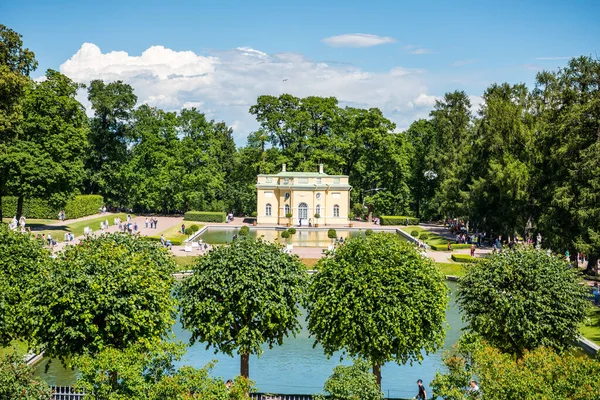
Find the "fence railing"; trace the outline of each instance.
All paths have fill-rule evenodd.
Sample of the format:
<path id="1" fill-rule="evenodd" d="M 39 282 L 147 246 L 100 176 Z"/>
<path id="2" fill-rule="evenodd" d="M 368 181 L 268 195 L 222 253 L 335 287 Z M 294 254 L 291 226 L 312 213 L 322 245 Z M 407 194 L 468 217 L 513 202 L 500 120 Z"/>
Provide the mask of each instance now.
<path id="1" fill-rule="evenodd" d="M 66 386 L 51 386 L 53 393 L 53 400 L 82 400 L 85 393 L 76 390 L 72 387 Z"/>
<path id="2" fill-rule="evenodd" d="M 249 397 L 253 400 L 314 400 L 314 396 L 305 394 L 282 394 L 260 393 L 251 393 Z M 53 400 L 82 400 L 85 394 L 84 392 L 76 391 L 73 387 L 63 386 L 52 386 L 53 394 Z M 403 400 L 401 399 L 387 399 L 390 400 Z"/>

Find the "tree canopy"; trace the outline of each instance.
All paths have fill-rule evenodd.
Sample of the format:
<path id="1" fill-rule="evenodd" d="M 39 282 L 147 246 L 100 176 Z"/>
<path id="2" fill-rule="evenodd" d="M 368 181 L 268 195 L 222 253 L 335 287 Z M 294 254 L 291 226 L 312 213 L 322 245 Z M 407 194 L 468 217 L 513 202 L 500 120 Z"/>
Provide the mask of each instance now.
<path id="1" fill-rule="evenodd" d="M 578 334 L 579 325 L 585 317 L 588 305 L 587 289 L 579 284 L 580 279 L 577 272 L 570 268 L 564 257 L 549 255 L 544 251 L 525 248 L 520 248 L 514 251 L 507 251 L 487 258 L 467 269 L 466 274 L 459 280 L 458 301 L 470 331 L 478 334 L 490 344 L 504 352 L 515 355 L 520 358 L 526 350 L 532 350 L 540 346 L 549 347 L 561 352 L 571 347 Z"/>
<path id="2" fill-rule="evenodd" d="M 49 400 L 53 399 L 51 388 L 45 382 L 34 377 L 34 368 L 27 365 L 23 359 L 23 355 L 16 352 L 8 351 L 10 352 L 0 355 L 0 398 L 4 400 Z"/>
<path id="3" fill-rule="evenodd" d="M 140 237 L 123 234 L 110 234 L 84 240 L 76 246 L 68 246 L 58 254 L 51 270 L 46 272 L 33 292 L 34 309 L 37 320 L 35 336 L 37 344 L 45 349 L 47 357 L 58 357 L 62 359 L 86 353 L 94 354 L 106 347 L 122 349 L 140 341 L 150 344 L 167 334 L 174 322 L 175 302 L 171 295 L 173 280 L 171 275 L 176 269 L 173 259 L 166 249 Z"/>
<path id="4" fill-rule="evenodd" d="M 381 383 L 380 366 L 389 361 L 404 363 L 423 360 L 423 351 L 427 354 L 434 352 L 442 345 L 445 334 L 445 313 L 448 302 L 448 290 L 442 274 L 430 259 L 421 257 L 416 248 L 395 235 L 384 233 L 379 233 L 360 238 L 352 238 L 317 263 L 318 272 L 312 279 L 307 295 L 308 330 L 315 338 L 315 343 L 321 344 L 326 355 L 330 356 L 337 351 L 343 351 L 352 357 L 362 357 L 370 362 L 379 385 Z"/>
<path id="5" fill-rule="evenodd" d="M 298 305 L 302 299 L 307 278 L 305 268 L 296 256 L 285 254 L 280 245 L 241 236 L 229 245 L 215 248 L 203 257 L 199 257 L 193 269 L 193 275 L 185 279 L 178 288 L 180 303 L 182 325 L 191 332 L 190 342 L 204 342 L 208 348 L 212 346 L 216 350 L 232 356 L 235 350 L 241 357 L 240 374 L 247 378 L 249 374 L 249 354 L 262 354 L 261 346 L 266 343 L 271 347 L 282 344 L 286 336 L 296 334 L 300 328 L 298 318 L 301 313 Z"/>

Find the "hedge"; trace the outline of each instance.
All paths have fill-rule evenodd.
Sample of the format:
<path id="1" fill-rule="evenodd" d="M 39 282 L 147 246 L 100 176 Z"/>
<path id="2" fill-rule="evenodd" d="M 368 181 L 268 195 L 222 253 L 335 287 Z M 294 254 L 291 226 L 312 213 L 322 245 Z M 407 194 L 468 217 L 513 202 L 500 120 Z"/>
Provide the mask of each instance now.
<path id="1" fill-rule="evenodd" d="M 453 251 L 454 250 L 461 249 L 469 249 L 471 248 L 471 244 L 457 244 L 451 241 L 450 240 Z M 439 244 L 437 245 L 430 245 L 431 249 L 437 251 L 446 251 L 447 249 L 447 244 Z"/>
<path id="2" fill-rule="evenodd" d="M 467 254 L 452 254 L 451 257 L 452 260 L 456 262 L 463 263 L 469 263 L 477 261 L 477 259 Z"/>
<path id="3" fill-rule="evenodd" d="M 188 221 L 211 222 L 224 223 L 226 220 L 226 214 L 223 212 L 209 212 L 193 211 L 189 211 L 184 214 L 184 220 Z"/>
<path id="4" fill-rule="evenodd" d="M 381 225 L 405 225 L 408 219 L 408 225 L 418 225 L 419 223 L 419 219 L 417 218 L 405 216 L 380 216 L 380 219 Z"/>
<path id="5" fill-rule="evenodd" d="M 245 225 L 240 228 L 239 233 L 240 236 L 248 236 L 250 231 L 249 227 Z"/>
<path id="6" fill-rule="evenodd" d="M 52 205 L 45 199 L 33 198 L 25 198 L 23 204 L 23 213 L 26 218 L 39 219 L 58 219 L 58 214 L 60 210 L 64 210 L 67 219 L 73 219 L 96 214 L 103 205 L 103 197 L 99 195 L 78 195 L 68 201 L 63 207 L 59 207 Z M 18 198 L 14 196 L 2 196 L 2 214 L 6 217 L 11 217 L 16 215 Z"/>
<path id="7" fill-rule="evenodd" d="M 175 246 L 179 246 L 183 244 L 183 239 L 167 239 L 170 240 L 172 245 Z M 154 236 L 147 236 L 143 238 L 145 238 L 153 242 L 160 242 L 160 237 Z"/>

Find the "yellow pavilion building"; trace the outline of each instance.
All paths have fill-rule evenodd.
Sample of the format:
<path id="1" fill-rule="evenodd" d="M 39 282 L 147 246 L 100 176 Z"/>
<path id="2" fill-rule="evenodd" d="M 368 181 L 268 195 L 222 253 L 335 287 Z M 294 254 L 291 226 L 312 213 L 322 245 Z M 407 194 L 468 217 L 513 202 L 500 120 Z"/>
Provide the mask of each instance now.
<path id="1" fill-rule="evenodd" d="M 328 175 L 323 172 L 323 164 L 319 164 L 319 172 L 286 172 L 286 164 L 283 164 L 281 172 L 276 174 L 261 174 L 257 176 L 257 224 L 284 224 L 291 223 L 292 225 L 307 226 L 317 223 L 323 225 L 340 225 L 347 224 L 350 206 L 350 192 L 352 188 L 348 182 L 348 175 Z M 290 219 L 285 216 L 289 213 L 293 214 Z M 319 214 L 320 218 L 315 218 L 315 214 Z"/>

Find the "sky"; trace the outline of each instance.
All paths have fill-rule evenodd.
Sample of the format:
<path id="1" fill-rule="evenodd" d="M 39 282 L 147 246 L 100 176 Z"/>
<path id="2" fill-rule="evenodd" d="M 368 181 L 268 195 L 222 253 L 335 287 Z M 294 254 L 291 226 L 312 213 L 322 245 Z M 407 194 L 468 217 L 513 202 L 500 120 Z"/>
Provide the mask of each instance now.
<path id="1" fill-rule="evenodd" d="M 195 107 L 212 119 L 225 122 L 233 128 L 237 145 L 244 145 L 248 134 L 259 127 L 248 110 L 259 95 L 336 96 L 340 105 L 365 108 L 378 107 L 402 131 L 418 118 L 427 118 L 436 100 L 449 91 L 463 90 L 470 96 L 475 112 L 486 88 L 494 82 L 524 83 L 533 88 L 536 73 L 542 70 L 554 70 L 566 64 L 569 58 L 582 55 L 598 57 L 600 50 L 600 0 L 459 1 L 346 0 L 262 1 L 105 0 L 101 1 L 0 0 L 0 22 L 23 35 L 24 45 L 35 52 L 40 67 L 31 76 L 40 79 L 49 68 L 61 71 L 76 82 L 87 83 L 92 79 L 123 80 L 133 86 L 140 102 L 168 110 Z M 78 98 L 89 108 L 83 91 Z"/>

